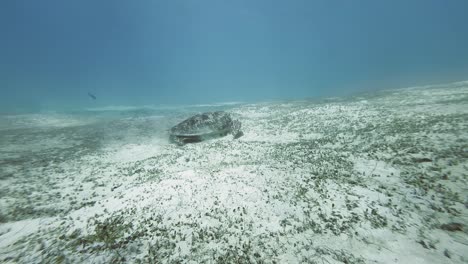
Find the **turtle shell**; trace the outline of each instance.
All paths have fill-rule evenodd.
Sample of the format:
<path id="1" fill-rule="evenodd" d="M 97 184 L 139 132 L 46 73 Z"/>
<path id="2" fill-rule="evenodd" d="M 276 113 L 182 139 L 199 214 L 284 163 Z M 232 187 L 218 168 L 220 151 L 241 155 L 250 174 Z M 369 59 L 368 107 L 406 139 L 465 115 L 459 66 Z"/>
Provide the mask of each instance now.
<path id="1" fill-rule="evenodd" d="M 195 115 L 183 121 L 175 126 L 171 128 L 170 132 L 172 141 L 173 140 L 182 144 L 203 141 L 202 140 L 214 137 L 224 136 L 232 132 L 233 128 L 233 121 L 228 113 L 221 111 L 215 112 L 209 112 Z"/>

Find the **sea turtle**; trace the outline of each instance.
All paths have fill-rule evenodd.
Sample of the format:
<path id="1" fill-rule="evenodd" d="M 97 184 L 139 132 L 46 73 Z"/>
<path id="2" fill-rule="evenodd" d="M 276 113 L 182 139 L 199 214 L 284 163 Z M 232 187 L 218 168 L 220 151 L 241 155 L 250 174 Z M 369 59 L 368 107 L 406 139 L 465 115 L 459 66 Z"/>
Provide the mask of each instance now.
<path id="1" fill-rule="evenodd" d="M 214 112 L 208 112 L 195 115 L 185 120 L 170 129 L 170 140 L 180 145 L 188 143 L 202 142 L 201 141 L 212 138 L 225 136 L 228 134 L 232 134 L 235 139 L 243 135 L 241 128 L 241 123 L 237 120 L 233 120 L 230 115 L 230 114 L 223 111 L 218 111 Z"/>

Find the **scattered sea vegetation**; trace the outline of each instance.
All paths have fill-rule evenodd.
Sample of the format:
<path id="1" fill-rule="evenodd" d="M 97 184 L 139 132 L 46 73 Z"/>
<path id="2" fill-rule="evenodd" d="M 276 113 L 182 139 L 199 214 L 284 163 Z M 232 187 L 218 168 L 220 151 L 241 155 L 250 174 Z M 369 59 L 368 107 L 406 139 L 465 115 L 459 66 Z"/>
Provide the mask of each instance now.
<path id="1" fill-rule="evenodd" d="M 390 91 L 322 102 L 287 102 L 241 105 L 229 110 L 241 120 L 245 135 L 235 141 L 228 137 L 195 144 L 177 146 L 161 140 L 162 135 L 152 136 L 153 127 L 145 117 L 127 118 L 108 123 L 37 131 L 31 128 L 26 131 L 0 131 L 0 137 L 13 146 L 22 140 L 11 136 L 16 134 L 28 143 L 43 139 L 50 143 L 17 150 L 12 147 L 2 151 L 0 182 L 0 239 L 16 232 L 20 234 L 8 243 L 0 244 L 0 260 L 13 262 L 76 263 L 318 263 L 380 263 L 390 260 L 403 263 L 416 261 L 415 256 L 401 252 L 420 252 L 429 261 L 443 263 L 448 258 L 455 263 L 464 263 L 468 260 L 466 194 L 468 190 L 468 84 L 434 89 L 413 89 Z M 28 226 L 26 234 L 19 232 Z"/>

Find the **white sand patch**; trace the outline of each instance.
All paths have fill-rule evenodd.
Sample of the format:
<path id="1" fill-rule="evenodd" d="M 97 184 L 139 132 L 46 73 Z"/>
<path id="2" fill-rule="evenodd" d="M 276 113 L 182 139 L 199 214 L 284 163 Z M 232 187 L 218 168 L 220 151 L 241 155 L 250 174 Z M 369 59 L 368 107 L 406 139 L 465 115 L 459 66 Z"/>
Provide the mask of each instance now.
<path id="1" fill-rule="evenodd" d="M 249 131 L 244 134 L 244 136 L 239 140 L 244 141 L 256 141 L 274 143 L 286 143 L 295 142 L 303 138 L 301 134 L 290 132 L 272 132 L 272 134 L 268 134 L 262 133 L 258 131 Z M 319 135 L 320 134 L 316 134 L 312 135 L 308 135 L 309 137 L 310 138 L 314 139 L 315 137 Z"/>
<path id="2" fill-rule="evenodd" d="M 48 113 L 42 114 L 32 114 L 16 115 L 0 116 L 0 130 L 18 129 L 23 128 L 50 128 L 48 127 L 56 128 L 67 127 L 80 126 L 88 124 L 95 122 L 94 118 L 86 117 L 82 117 L 75 115 L 58 114 Z"/>
<path id="3" fill-rule="evenodd" d="M 392 167 L 388 164 L 382 161 L 372 160 L 359 159 L 355 159 L 354 169 L 365 177 L 367 177 L 373 180 L 388 184 L 398 184 L 400 181 L 400 173 L 397 169 Z"/>
<path id="4" fill-rule="evenodd" d="M 38 231 L 40 228 L 42 226 L 52 222 L 56 218 L 41 218 L 39 219 L 24 220 L 15 222 L 7 223 L 0 225 L 0 254 L 9 246 L 13 244 L 20 239 L 33 233 Z"/>
<path id="5" fill-rule="evenodd" d="M 132 162 L 145 159 L 158 154 L 160 150 L 160 146 L 154 145 L 127 144 L 122 146 L 122 147 L 115 151 L 115 153 L 111 154 L 110 161 L 117 162 Z"/>
<path id="6" fill-rule="evenodd" d="M 133 144 L 135 143 L 127 144 L 117 144 L 109 146 L 105 149 L 107 157 L 108 157 L 107 162 L 113 162 L 120 163 L 133 162 L 146 159 L 155 156 L 160 155 L 164 150 L 164 146 L 168 144 L 168 140 L 160 138 L 154 138 L 153 140 L 145 144 Z"/>

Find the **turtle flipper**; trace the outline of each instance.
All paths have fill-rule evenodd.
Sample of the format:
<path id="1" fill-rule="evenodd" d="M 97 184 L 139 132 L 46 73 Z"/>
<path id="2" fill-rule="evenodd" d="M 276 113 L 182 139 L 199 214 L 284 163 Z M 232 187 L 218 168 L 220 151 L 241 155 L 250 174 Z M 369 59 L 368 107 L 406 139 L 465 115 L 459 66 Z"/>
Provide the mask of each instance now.
<path id="1" fill-rule="evenodd" d="M 234 139 L 241 138 L 239 137 L 243 136 L 243 132 L 241 130 L 241 124 L 238 120 L 234 120 L 232 126 L 232 132 L 231 132 L 234 138 Z"/>

